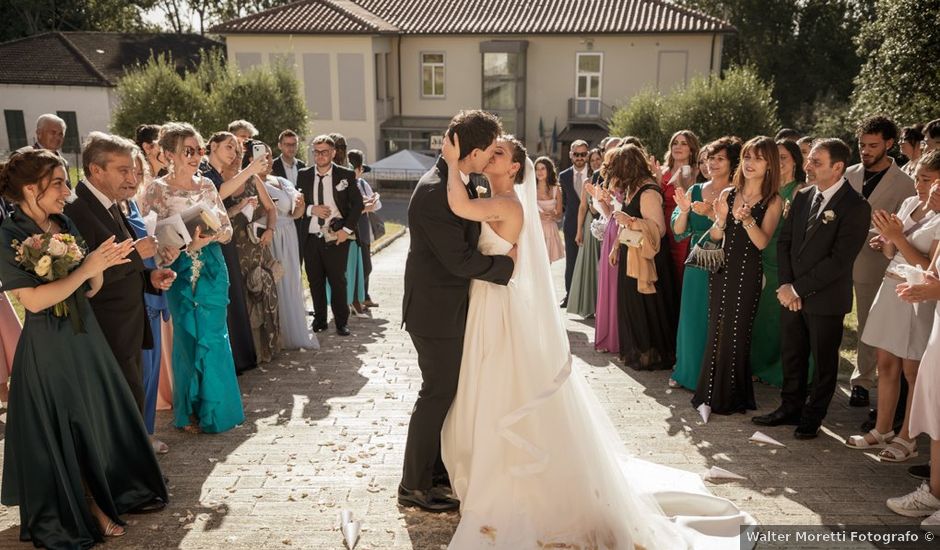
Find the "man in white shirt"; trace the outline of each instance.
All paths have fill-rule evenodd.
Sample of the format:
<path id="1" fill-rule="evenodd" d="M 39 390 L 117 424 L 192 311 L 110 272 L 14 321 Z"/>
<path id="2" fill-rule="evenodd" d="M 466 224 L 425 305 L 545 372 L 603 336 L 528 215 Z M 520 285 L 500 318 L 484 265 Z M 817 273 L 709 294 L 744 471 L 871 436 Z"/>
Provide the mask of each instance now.
<path id="1" fill-rule="evenodd" d="M 298 187 L 304 195 L 307 210 L 302 218 L 303 234 L 298 236 L 301 244 L 305 269 L 313 301 L 314 313 L 313 330 L 318 333 L 327 329 L 326 281 L 330 282 L 331 293 L 331 305 L 337 334 L 347 337 L 350 333 L 347 327 L 349 313 L 347 294 L 346 266 L 349 247 L 348 240 L 355 238 L 355 233 L 364 205 L 354 172 L 332 162 L 335 150 L 333 141 L 328 135 L 316 136 L 312 142 L 314 166 L 299 170 Z"/>

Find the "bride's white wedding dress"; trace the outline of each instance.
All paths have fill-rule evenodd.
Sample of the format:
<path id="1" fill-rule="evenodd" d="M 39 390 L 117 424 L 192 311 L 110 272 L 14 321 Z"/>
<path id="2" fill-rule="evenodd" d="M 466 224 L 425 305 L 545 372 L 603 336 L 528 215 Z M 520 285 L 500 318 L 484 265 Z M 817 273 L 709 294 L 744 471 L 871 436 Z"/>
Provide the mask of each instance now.
<path id="1" fill-rule="evenodd" d="M 611 421 L 577 368 L 573 368 L 566 335 L 552 287 L 547 256 L 536 213 L 534 171 L 529 161 L 526 183 L 519 187 L 526 219 L 518 244 L 518 259 L 512 282 L 506 287 L 475 280 L 471 283 L 469 311 L 458 390 L 442 431 L 442 454 L 455 493 L 461 503 L 461 520 L 449 547 L 454 549 L 496 548 L 518 550 L 551 548 L 622 549 L 741 548 L 738 538 L 740 527 L 755 524 L 753 518 L 725 499 L 710 495 L 698 475 L 630 458 Z M 485 255 L 505 254 L 513 247 L 484 222 L 478 247 Z"/>

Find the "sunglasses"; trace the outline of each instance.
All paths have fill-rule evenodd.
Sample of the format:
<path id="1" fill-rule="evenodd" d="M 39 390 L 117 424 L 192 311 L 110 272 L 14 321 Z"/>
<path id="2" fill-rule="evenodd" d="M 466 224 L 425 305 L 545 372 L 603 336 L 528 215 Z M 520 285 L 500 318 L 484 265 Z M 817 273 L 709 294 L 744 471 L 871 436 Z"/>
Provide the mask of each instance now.
<path id="1" fill-rule="evenodd" d="M 199 157 L 203 156 L 205 152 L 204 148 L 194 148 L 190 146 L 184 146 L 182 153 L 185 158 L 190 159 L 195 156 L 199 156 Z"/>
<path id="2" fill-rule="evenodd" d="M 584 158 L 588 156 L 588 153 L 586 152 L 576 152 L 572 153 L 572 156 L 578 158 Z"/>

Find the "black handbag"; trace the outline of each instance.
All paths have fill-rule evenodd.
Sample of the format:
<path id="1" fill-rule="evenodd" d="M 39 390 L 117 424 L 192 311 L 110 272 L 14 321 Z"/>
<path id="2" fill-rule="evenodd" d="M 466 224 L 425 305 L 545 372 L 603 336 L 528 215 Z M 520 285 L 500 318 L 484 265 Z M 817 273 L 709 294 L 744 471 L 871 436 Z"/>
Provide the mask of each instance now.
<path id="1" fill-rule="evenodd" d="M 373 235 L 373 239 L 376 240 L 382 237 L 386 234 L 385 222 L 375 213 L 368 213 L 369 221 L 372 231 Z"/>
<path id="2" fill-rule="evenodd" d="M 724 244 L 724 237 L 723 235 L 721 243 L 716 243 L 711 240 L 708 232 L 706 232 L 691 249 L 687 258 L 684 263 L 686 266 L 701 269 L 710 273 L 716 273 L 725 265 L 725 257 L 723 248 Z"/>

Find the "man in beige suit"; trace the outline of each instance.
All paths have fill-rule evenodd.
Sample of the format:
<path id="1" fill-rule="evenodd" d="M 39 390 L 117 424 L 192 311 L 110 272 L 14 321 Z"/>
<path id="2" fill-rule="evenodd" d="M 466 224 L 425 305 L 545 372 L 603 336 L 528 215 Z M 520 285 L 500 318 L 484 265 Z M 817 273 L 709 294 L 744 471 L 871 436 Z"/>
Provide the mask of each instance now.
<path id="1" fill-rule="evenodd" d="M 894 122 L 884 116 L 875 116 L 862 121 L 857 130 L 859 151 L 862 162 L 847 168 L 845 176 L 854 189 L 865 197 L 871 205 L 872 212 L 879 210 L 896 213 L 904 200 L 915 193 L 912 178 L 903 172 L 887 153 L 897 141 L 898 129 Z M 881 252 L 865 246 L 858 255 L 854 264 L 853 275 L 858 321 L 858 354 L 856 367 L 851 379 L 852 389 L 850 406 L 864 407 L 869 405 L 869 389 L 875 386 L 876 358 L 875 349 L 863 343 L 861 339 L 870 309 L 885 274 L 889 261 Z"/>

